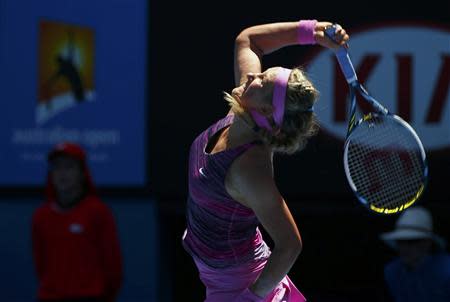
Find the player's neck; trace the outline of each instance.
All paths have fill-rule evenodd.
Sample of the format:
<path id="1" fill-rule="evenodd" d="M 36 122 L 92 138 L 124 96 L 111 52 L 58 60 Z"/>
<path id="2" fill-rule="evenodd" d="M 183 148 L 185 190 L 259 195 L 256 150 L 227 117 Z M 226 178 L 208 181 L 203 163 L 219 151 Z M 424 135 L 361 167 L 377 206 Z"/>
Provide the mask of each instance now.
<path id="1" fill-rule="evenodd" d="M 254 130 L 255 124 L 251 118 L 246 112 L 240 114 L 236 114 L 232 127 L 231 129 L 230 127 L 230 132 L 233 137 L 237 137 L 240 141 L 245 141 L 249 142 L 253 141 L 258 140 L 260 139 L 258 135 Z"/>

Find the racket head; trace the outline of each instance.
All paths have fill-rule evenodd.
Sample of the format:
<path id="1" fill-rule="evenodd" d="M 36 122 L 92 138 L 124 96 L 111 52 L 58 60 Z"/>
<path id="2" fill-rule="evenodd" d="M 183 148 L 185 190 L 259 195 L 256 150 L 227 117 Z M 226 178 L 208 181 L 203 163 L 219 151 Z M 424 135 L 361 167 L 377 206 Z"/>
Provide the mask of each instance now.
<path id="1" fill-rule="evenodd" d="M 366 115 L 356 123 L 346 140 L 344 148 L 344 166 L 347 179 L 351 188 L 361 203 L 374 212 L 382 214 L 392 214 L 400 212 L 414 204 L 421 196 L 425 188 L 428 175 L 428 168 L 425 151 L 419 137 L 411 126 L 398 116 L 390 114 L 383 114 L 371 113 Z"/>

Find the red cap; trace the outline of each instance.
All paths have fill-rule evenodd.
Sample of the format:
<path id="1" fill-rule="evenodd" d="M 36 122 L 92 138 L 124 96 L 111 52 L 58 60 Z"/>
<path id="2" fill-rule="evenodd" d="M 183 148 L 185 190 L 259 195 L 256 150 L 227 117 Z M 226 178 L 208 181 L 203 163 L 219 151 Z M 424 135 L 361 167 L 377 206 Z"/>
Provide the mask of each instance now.
<path id="1" fill-rule="evenodd" d="M 74 143 L 68 142 L 58 143 L 48 154 L 48 158 L 49 164 L 55 157 L 62 156 L 68 156 L 75 159 L 79 160 L 81 164 L 84 176 L 85 176 L 87 187 L 87 195 L 96 195 L 96 190 L 92 180 L 92 178 L 88 168 L 86 158 L 86 154 L 82 147 Z M 49 173 L 48 172 L 46 191 L 47 201 L 51 201 L 56 199 L 56 192 Z"/>

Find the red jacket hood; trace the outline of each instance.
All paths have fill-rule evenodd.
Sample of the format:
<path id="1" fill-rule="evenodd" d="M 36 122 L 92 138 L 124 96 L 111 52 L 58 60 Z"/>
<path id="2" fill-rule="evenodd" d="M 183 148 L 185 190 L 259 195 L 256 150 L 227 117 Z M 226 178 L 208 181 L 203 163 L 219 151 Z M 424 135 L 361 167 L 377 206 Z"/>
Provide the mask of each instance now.
<path id="1" fill-rule="evenodd" d="M 85 151 L 78 145 L 73 143 L 65 142 L 56 145 L 48 154 L 48 163 L 54 158 L 61 155 L 69 156 L 78 160 L 81 162 L 83 172 L 86 180 L 87 186 L 87 196 L 92 195 L 97 195 L 95 187 L 87 164 Z M 47 201 L 56 201 L 56 191 L 53 183 L 50 176 L 50 171 L 47 176 L 47 181 L 45 194 L 46 194 Z"/>

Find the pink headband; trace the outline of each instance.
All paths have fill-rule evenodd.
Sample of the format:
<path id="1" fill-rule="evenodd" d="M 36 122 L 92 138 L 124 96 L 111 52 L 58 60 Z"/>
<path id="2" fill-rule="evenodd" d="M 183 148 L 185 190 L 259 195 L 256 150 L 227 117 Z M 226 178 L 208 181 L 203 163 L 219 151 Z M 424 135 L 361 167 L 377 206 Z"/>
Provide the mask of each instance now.
<path id="1" fill-rule="evenodd" d="M 284 114 L 285 104 L 286 91 L 289 77 L 292 70 L 291 69 L 281 68 L 277 75 L 274 83 L 274 87 L 272 100 L 273 110 L 274 108 L 273 117 L 274 121 L 277 126 L 281 128 L 282 123 Z M 258 126 L 266 129 L 273 132 L 273 129 L 266 117 L 261 114 L 255 110 L 249 110 L 255 122 Z"/>

